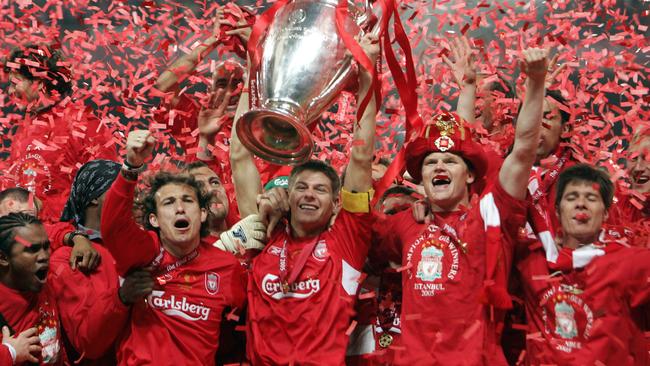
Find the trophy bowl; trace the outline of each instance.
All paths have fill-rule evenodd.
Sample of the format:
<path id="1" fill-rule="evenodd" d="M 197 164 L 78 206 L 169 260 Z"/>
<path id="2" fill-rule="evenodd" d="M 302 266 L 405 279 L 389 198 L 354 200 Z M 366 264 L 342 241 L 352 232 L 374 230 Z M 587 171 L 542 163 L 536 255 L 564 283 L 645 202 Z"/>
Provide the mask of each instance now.
<path id="1" fill-rule="evenodd" d="M 314 148 L 309 125 L 317 121 L 325 110 L 333 103 L 350 79 L 356 75 L 352 63 L 352 57 L 347 51 L 336 25 L 336 0 L 293 0 L 278 10 L 259 46 L 260 61 L 250 72 L 251 109 L 240 117 L 236 126 L 236 132 L 243 145 L 260 158 L 281 165 L 296 165 L 307 161 L 311 156 Z M 371 9 L 358 10 L 353 4 L 349 4 L 347 16 L 342 27 L 349 35 L 363 35 L 362 27 L 369 17 Z"/>

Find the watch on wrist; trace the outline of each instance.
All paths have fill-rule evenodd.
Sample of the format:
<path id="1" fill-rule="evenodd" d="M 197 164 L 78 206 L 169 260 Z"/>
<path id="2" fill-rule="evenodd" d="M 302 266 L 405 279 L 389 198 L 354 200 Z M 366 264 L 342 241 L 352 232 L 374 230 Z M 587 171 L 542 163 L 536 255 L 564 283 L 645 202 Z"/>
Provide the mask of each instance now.
<path id="1" fill-rule="evenodd" d="M 69 234 L 67 242 L 68 242 L 68 246 L 73 246 L 74 244 L 73 240 L 75 236 L 82 236 L 88 239 L 89 238 L 88 234 L 84 231 L 80 230 L 75 230 Z"/>

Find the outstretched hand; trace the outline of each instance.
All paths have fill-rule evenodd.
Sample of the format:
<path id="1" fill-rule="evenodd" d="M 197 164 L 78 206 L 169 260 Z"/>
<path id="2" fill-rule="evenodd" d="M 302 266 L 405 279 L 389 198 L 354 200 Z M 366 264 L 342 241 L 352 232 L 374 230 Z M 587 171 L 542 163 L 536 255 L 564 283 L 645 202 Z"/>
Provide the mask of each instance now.
<path id="1" fill-rule="evenodd" d="M 554 84 L 558 81 L 557 79 L 560 73 L 567 67 L 567 63 L 563 63 L 558 65 L 559 53 L 556 53 L 551 59 L 548 66 L 548 72 L 546 78 L 546 86 L 547 88 Z"/>
<path id="2" fill-rule="evenodd" d="M 230 73 L 229 78 L 225 86 L 218 84 L 218 76 L 216 70 L 213 74 L 211 91 L 207 106 L 201 108 L 198 117 L 198 126 L 200 134 L 207 137 L 212 137 L 222 129 L 231 119 L 226 112 L 233 94 L 233 90 L 230 86 L 235 77 L 234 73 Z"/>
<path id="3" fill-rule="evenodd" d="M 473 84 L 476 82 L 477 74 L 475 62 L 475 55 L 471 47 L 469 40 L 464 36 L 456 38 L 450 43 L 450 49 L 453 61 L 445 55 L 442 56 L 443 60 L 451 70 L 454 77 L 459 87 L 469 84 Z"/>

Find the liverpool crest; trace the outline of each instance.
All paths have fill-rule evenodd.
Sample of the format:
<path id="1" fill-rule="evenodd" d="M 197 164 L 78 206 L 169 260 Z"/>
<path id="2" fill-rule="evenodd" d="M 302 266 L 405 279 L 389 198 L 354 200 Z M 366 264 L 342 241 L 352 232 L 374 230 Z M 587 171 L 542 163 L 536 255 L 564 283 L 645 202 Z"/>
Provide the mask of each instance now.
<path id="1" fill-rule="evenodd" d="M 421 279 L 423 281 L 433 281 L 442 277 L 442 260 L 444 254 L 442 250 L 434 246 L 429 246 L 422 249 L 420 262 L 418 264 L 416 277 Z"/>
<path id="2" fill-rule="evenodd" d="M 219 275 L 213 272 L 209 272 L 205 274 L 205 286 L 206 290 L 210 295 L 214 295 L 218 292 L 219 288 L 219 279 L 220 279 Z"/>

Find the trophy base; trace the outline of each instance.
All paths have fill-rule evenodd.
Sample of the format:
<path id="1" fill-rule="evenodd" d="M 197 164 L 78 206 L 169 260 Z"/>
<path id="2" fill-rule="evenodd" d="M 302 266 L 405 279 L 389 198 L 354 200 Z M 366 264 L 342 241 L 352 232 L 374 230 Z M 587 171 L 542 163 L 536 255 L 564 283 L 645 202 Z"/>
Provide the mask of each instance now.
<path id="1" fill-rule="evenodd" d="M 294 116 L 281 110 L 273 110 L 259 109 L 246 112 L 237 123 L 236 129 L 237 135 L 244 146 L 257 156 L 272 163 L 282 165 L 299 165 L 309 160 L 312 154 L 314 146 L 310 132 L 304 124 Z"/>

